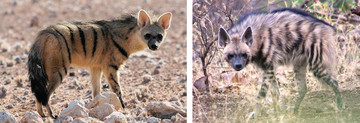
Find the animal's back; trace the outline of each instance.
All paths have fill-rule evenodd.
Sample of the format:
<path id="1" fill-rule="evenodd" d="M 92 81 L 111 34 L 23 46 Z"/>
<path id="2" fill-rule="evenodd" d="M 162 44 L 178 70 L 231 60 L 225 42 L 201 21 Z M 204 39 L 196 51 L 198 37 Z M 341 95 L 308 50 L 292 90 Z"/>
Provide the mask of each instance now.
<path id="1" fill-rule="evenodd" d="M 253 46 L 251 46 L 253 61 L 259 65 L 268 64 L 281 65 L 293 63 L 294 64 L 306 61 L 309 65 L 318 64 L 322 64 L 328 67 L 333 66 L 336 60 L 334 47 L 335 39 L 335 28 L 329 24 L 306 13 L 300 10 L 287 8 L 285 9 L 281 9 L 266 13 L 251 13 L 246 15 L 239 19 L 238 23 L 230 29 L 230 33 L 244 34 L 243 33 L 247 27 L 251 27 L 253 34 L 254 41 Z"/>

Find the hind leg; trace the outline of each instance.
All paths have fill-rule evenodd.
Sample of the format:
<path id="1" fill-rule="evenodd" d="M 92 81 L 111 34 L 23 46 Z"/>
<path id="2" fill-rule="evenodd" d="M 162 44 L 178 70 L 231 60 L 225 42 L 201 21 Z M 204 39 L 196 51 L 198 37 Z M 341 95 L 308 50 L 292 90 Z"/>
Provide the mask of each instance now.
<path id="1" fill-rule="evenodd" d="M 295 79 L 297 83 L 298 89 L 298 97 L 295 104 L 294 113 L 297 114 L 301 103 L 304 98 L 306 93 L 307 93 L 306 76 L 306 67 L 307 67 L 305 63 L 307 62 L 303 62 L 299 64 L 297 64 L 294 66 L 295 78 Z"/>
<path id="2" fill-rule="evenodd" d="M 341 94 L 338 88 L 338 83 L 332 75 L 330 71 L 330 70 L 327 69 L 323 66 L 319 65 L 319 67 L 315 67 L 313 70 L 314 76 L 318 78 L 318 80 L 324 83 L 325 83 L 331 87 L 335 94 L 336 98 L 337 105 L 338 109 L 344 109 L 343 103 L 342 100 Z"/>
<path id="3" fill-rule="evenodd" d="M 45 117 L 45 115 L 43 111 L 41 103 L 39 103 L 36 99 L 36 102 L 37 110 L 41 117 Z"/>
<path id="4" fill-rule="evenodd" d="M 48 101 L 51 99 L 51 95 L 60 84 L 62 82 L 63 76 L 64 78 L 67 72 L 67 69 L 69 65 L 64 64 L 64 62 L 62 62 L 62 57 L 57 57 L 62 55 L 59 55 L 56 57 L 56 52 L 53 56 L 55 56 L 55 57 L 50 57 L 48 62 L 47 60 L 45 63 L 45 66 L 49 81 L 47 86 L 48 96 L 47 94 Z M 47 103 L 42 103 L 47 105 L 44 105 L 48 111 L 49 116 L 56 119 L 57 117 L 55 114 L 54 116 L 49 103 L 49 102 L 45 102 Z"/>

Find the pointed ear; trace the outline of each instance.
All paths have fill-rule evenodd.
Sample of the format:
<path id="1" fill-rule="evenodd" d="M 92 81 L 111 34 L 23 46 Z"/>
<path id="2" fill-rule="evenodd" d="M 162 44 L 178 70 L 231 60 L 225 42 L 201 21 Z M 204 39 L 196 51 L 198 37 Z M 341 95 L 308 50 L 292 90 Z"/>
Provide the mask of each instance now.
<path id="1" fill-rule="evenodd" d="M 151 22 L 151 20 L 149 16 L 146 11 L 141 9 L 138 13 L 138 26 L 142 27 L 141 28 L 150 24 Z"/>
<path id="2" fill-rule="evenodd" d="M 218 36 L 218 45 L 223 48 L 230 42 L 230 37 L 226 30 L 224 28 L 220 27 L 219 29 Z"/>
<path id="3" fill-rule="evenodd" d="M 251 27 L 248 27 L 244 33 L 242 38 L 248 46 L 251 46 L 253 42 L 252 30 Z"/>
<path id="4" fill-rule="evenodd" d="M 159 17 L 157 22 L 158 22 L 161 27 L 165 29 L 169 29 L 170 27 L 171 22 L 172 18 L 172 14 L 170 12 L 166 12 L 168 13 L 165 13 Z"/>

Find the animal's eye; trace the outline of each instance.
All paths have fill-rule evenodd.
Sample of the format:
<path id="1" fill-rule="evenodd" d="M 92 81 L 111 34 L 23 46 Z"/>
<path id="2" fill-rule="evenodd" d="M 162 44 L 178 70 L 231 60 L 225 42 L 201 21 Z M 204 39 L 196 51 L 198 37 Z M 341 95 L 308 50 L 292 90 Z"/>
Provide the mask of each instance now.
<path id="1" fill-rule="evenodd" d="M 241 55 L 244 57 L 247 57 L 247 54 L 245 53 Z"/>
<path id="2" fill-rule="evenodd" d="M 230 54 L 226 57 L 229 59 L 233 58 L 235 56 L 232 54 Z"/>
<path id="3" fill-rule="evenodd" d="M 145 34 L 144 37 L 146 40 L 150 39 L 151 38 L 151 34 Z"/>
<path id="4" fill-rule="evenodd" d="M 158 40 L 162 40 L 163 36 L 160 34 L 158 34 L 157 37 Z"/>

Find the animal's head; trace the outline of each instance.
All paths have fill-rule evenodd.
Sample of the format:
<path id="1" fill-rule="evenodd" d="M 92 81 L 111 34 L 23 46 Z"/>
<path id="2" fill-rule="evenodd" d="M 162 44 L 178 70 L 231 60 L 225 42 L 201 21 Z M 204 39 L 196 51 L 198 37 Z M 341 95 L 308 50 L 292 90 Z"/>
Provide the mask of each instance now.
<path id="1" fill-rule="evenodd" d="M 224 59 L 228 62 L 231 67 L 237 71 L 239 71 L 243 69 L 251 60 L 251 53 L 250 46 L 252 45 L 253 41 L 252 31 L 250 27 L 247 28 L 243 33 L 239 33 L 229 34 L 224 28 L 220 27 L 218 34 L 218 45 L 223 48 Z"/>
<path id="2" fill-rule="evenodd" d="M 151 20 L 151 18 L 147 12 L 143 10 L 140 10 L 138 13 L 138 18 L 137 23 L 140 28 L 140 35 L 143 39 L 143 40 L 148 46 L 150 50 L 157 50 L 163 41 L 166 35 L 166 32 L 170 27 L 172 16 L 173 15 L 169 12 L 163 14 L 155 21 Z"/>

